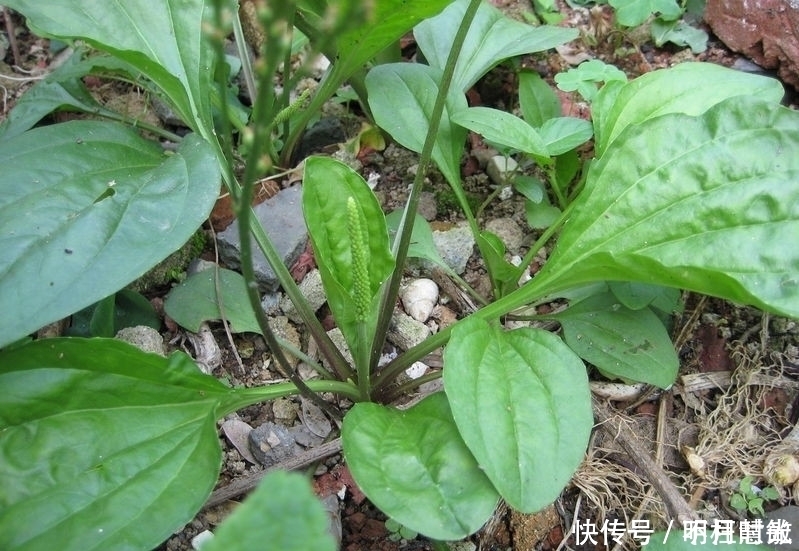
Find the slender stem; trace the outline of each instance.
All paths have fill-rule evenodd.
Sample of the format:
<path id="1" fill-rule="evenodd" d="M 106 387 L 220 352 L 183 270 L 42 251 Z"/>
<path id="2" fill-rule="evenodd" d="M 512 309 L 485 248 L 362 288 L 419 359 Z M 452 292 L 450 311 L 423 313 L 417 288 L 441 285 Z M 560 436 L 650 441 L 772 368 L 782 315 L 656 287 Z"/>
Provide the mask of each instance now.
<path id="1" fill-rule="evenodd" d="M 530 248 L 522 260 L 520 267 L 526 267 L 530 265 L 537 254 L 549 240 L 560 228 L 570 216 L 574 203 L 572 202 L 564 209 L 558 219 L 546 229 Z"/>
<path id="2" fill-rule="evenodd" d="M 561 185 L 557 177 L 557 172 L 554 165 L 549 165 L 545 167 L 545 168 L 551 184 L 551 186 L 555 193 L 560 208 L 565 209 L 568 203 L 567 199 L 562 190 Z"/>
<path id="3" fill-rule="evenodd" d="M 285 382 L 249 388 L 238 388 L 231 391 L 236 396 L 234 400 L 225 401 L 225 408 L 216 413 L 219 418 L 247 406 L 278 398 L 300 394 L 299 389 L 292 383 Z M 354 384 L 345 382 L 322 380 L 311 380 L 306 382 L 307 387 L 314 393 L 334 393 L 339 395 L 346 396 L 354 401 L 358 399 L 358 391 Z"/>
<path id="4" fill-rule="evenodd" d="M 401 396 L 405 395 L 423 384 L 440 379 L 442 375 L 442 371 L 438 370 L 422 375 L 416 379 L 410 380 L 396 386 L 384 388 L 380 398 L 383 403 L 390 403 Z"/>
<path id="5" fill-rule="evenodd" d="M 396 267 L 388 286 L 384 288 L 381 303 L 380 314 L 376 328 L 374 344 L 372 351 L 371 370 L 375 369 L 386 337 L 400 285 L 412 233 L 422 187 L 427 170 L 432 158 L 432 154 L 438 135 L 438 131 L 458 58 L 467 34 L 481 1 L 477 0 L 470 0 L 462 21 L 454 38 L 439 86 L 438 94 L 432 111 L 428 130 L 421 154 L 419 164 L 405 209 L 398 230 L 399 238 L 395 243 Z"/>
<path id="6" fill-rule="evenodd" d="M 258 96 L 258 90 L 254 76 L 254 72 L 250 60 L 249 49 L 245 39 L 238 10 L 233 18 L 233 26 L 234 36 L 238 54 L 242 65 L 241 69 L 244 76 L 245 85 L 252 101 Z"/>

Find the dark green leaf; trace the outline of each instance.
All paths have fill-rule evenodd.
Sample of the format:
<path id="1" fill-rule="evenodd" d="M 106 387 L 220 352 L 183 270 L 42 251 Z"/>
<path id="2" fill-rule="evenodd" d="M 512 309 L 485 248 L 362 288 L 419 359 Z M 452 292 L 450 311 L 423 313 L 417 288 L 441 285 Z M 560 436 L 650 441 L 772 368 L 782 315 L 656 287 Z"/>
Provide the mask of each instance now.
<path id="1" fill-rule="evenodd" d="M 203 551 L 251 551 L 265 548 L 283 551 L 333 551 L 337 548 L 327 529 L 327 517 L 306 479 L 299 474 L 276 471 L 265 476 L 256 489 L 217 529 L 213 539 L 202 546 Z"/>
<path id="2" fill-rule="evenodd" d="M 631 280 L 691 290 L 749 304 L 791 316 L 799 316 L 799 249 L 791 246 L 799 231 L 799 113 L 756 98 L 736 96 L 716 105 L 698 118 L 674 113 L 654 118 L 628 128 L 613 141 L 607 155 L 591 165 L 584 190 L 575 202 L 574 215 L 566 222 L 555 251 L 536 278 L 543 294 L 596 280 Z"/>
<path id="3" fill-rule="evenodd" d="M 544 184 L 538 179 L 532 176 L 522 175 L 516 175 L 513 180 L 512 184 L 514 189 L 530 201 L 534 203 L 540 203 L 544 200 L 545 194 Z"/>
<path id="4" fill-rule="evenodd" d="M 565 341 L 580 357 L 596 366 L 608 378 L 645 382 L 665 389 L 674 382 L 679 368 L 679 360 L 668 333 L 659 318 L 648 308 L 633 310 L 623 306 L 610 292 L 588 298 L 551 317 L 559 321 L 563 329 Z"/>
<path id="5" fill-rule="evenodd" d="M 211 50 L 203 31 L 203 18 L 207 3 L 203 0 L 162 0 L 158 2 L 147 0 L 127 0 L 123 2 L 108 3 L 102 0 L 74 0 L 67 2 L 45 4 L 37 0 L 9 0 L 5 5 L 25 15 L 30 25 L 40 32 L 63 39 L 81 39 L 99 50 L 110 53 L 134 66 L 155 83 L 168 97 L 181 118 L 195 130 L 201 132 L 212 128 L 210 101 L 213 75 Z"/>
<path id="6" fill-rule="evenodd" d="M 452 88 L 462 93 L 466 91 L 493 67 L 503 60 L 520 55 L 544 51 L 567 42 L 577 37 L 577 30 L 548 26 L 534 27 L 509 18 L 487 2 L 482 2 L 475 16 L 460 53 L 453 78 Z M 424 21 L 415 27 L 414 35 L 429 64 L 436 69 L 443 70 L 456 33 L 466 11 L 468 0 L 459 0 L 454 2 L 436 17 Z"/>
<path id="7" fill-rule="evenodd" d="M 560 100 L 550 86 L 535 72 L 526 70 L 519 73 L 519 96 L 520 106 L 524 120 L 530 125 L 537 128 L 542 126 L 548 119 L 561 116 L 561 107 Z"/>
<path id="8" fill-rule="evenodd" d="M 143 326 L 147 326 L 156 329 L 160 329 L 161 323 L 151 303 L 143 296 L 139 293 L 128 289 L 124 289 L 116 293 L 115 302 L 115 313 L 114 322 L 115 334 L 121 329 L 128 327 Z"/>
<path id="9" fill-rule="evenodd" d="M 458 429 L 480 466 L 505 500 L 513 507 L 523 512 L 537 511 L 555 500 L 572 476 L 583 458 L 593 423 L 590 394 L 585 367 L 578 357 L 556 336 L 546 331 L 528 328 L 506 331 L 473 317 L 456 325 L 444 356 L 444 385 Z"/>
<path id="10" fill-rule="evenodd" d="M 628 125 L 637 124 L 649 119 L 671 113 L 682 113 L 695 116 L 700 115 L 721 101 L 736 96 L 750 96 L 774 103 L 779 103 L 785 93 L 778 80 L 730 69 L 715 64 L 690 62 L 680 64 L 672 68 L 650 72 L 622 86 L 603 87 L 592 107 L 594 125 L 596 156 L 602 157 L 610 144 Z"/>
<path id="11" fill-rule="evenodd" d="M 478 235 L 476 241 L 489 273 L 496 297 L 500 297 L 515 289 L 518 285 L 518 281 L 522 273 L 522 268 L 513 265 L 505 259 L 505 253 L 506 249 L 504 244 L 498 236 L 488 231 L 481 231 Z"/>
<path id="12" fill-rule="evenodd" d="M 438 90 L 441 71 L 425 65 L 402 63 L 377 65 L 367 75 L 366 84 L 369 94 L 369 103 L 377 124 L 402 145 L 417 153 L 421 152 Z M 460 182 L 460 162 L 467 134 L 464 128 L 450 121 L 450 114 L 468 107 L 464 95 L 452 87 L 446 103 L 433 152 L 433 159 L 449 182 Z"/>
<path id="13" fill-rule="evenodd" d="M 557 207 L 551 205 L 548 200 L 537 203 L 530 201 L 525 201 L 525 208 L 526 220 L 529 226 L 536 229 L 544 229 L 552 225 L 561 215 L 561 210 Z"/>
<path id="14" fill-rule="evenodd" d="M 492 514 L 498 499 L 496 492 L 458 433 L 445 395 L 437 392 L 407 410 L 402 411 L 372 403 L 358 403 L 346 415 L 341 431 L 346 461 L 358 485 L 372 502 L 388 515 L 405 526 L 434 539 L 445 540 L 460 539 L 477 531 Z"/>
<path id="15" fill-rule="evenodd" d="M 220 320 L 224 317 L 229 322 L 231 331 L 235 333 L 248 332 L 260 333 L 260 328 L 249 301 L 245 280 L 241 274 L 225 269 L 210 268 L 191 276 L 171 290 L 164 304 L 165 312 L 179 325 L 196 333 L 200 331 L 200 325 L 205 321 Z M 221 301 L 217 292 L 221 295 Z"/>
<path id="16" fill-rule="evenodd" d="M 201 373 L 189 357 L 179 352 L 168 358 L 142 352 L 129 345 L 111 339 L 44 339 L 0 354 L 0 384 L 5 398 L 0 402 L 0 488 L 0 548 L 11 551 L 51 549 L 82 551 L 116 549 L 151 549 L 194 517 L 217 481 L 221 455 L 215 419 L 243 404 L 236 394 L 216 380 Z"/>
<path id="17" fill-rule="evenodd" d="M 0 248 L 5 252 L 0 260 L 0 285 L 15 292 L 0 294 L 0 311 L 7 312 L 0 320 L 0 347 L 55 320 L 60 319 L 117 291 L 137 278 L 187 241 L 208 215 L 219 191 L 219 167 L 210 145 L 194 134 L 186 137 L 175 154 L 165 155 L 157 145 L 142 139 L 130 130 L 113 123 L 78 121 L 32 130 L 0 144 L 0 164 L 6 168 L 0 173 Z"/>
<path id="18" fill-rule="evenodd" d="M 681 310 L 681 293 L 678 289 L 637 282 L 609 282 L 610 289 L 615 297 L 627 308 L 635 310 L 650 306 L 665 313 L 670 314 Z"/>

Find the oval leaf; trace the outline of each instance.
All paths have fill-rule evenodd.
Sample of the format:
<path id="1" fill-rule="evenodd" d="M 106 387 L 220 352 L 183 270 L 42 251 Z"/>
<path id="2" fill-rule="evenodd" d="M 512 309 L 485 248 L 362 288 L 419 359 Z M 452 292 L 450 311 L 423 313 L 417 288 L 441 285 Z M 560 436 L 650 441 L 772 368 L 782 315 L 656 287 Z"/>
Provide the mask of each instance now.
<path id="1" fill-rule="evenodd" d="M 621 86 L 603 87 L 592 107 L 596 139 L 595 145 L 597 158 L 604 155 L 609 145 L 627 126 L 670 113 L 682 113 L 695 116 L 701 114 L 721 101 L 738 96 L 751 96 L 778 104 L 785 93 L 779 81 L 766 77 L 729 69 L 715 64 L 687 62 L 668 69 L 652 71 Z"/>
<path id="2" fill-rule="evenodd" d="M 425 65 L 402 63 L 394 63 L 375 66 L 366 76 L 369 104 L 378 125 L 403 146 L 417 153 L 421 153 L 438 91 L 441 71 Z M 467 107 L 466 97 L 453 86 L 450 90 L 441 120 L 433 154 L 434 161 L 450 183 L 460 183 L 460 161 L 467 134 L 465 129 L 450 121 L 449 114 Z"/>
<path id="3" fill-rule="evenodd" d="M 0 548 L 7 550 L 57 549 L 67 551 L 122 549 L 151 549 L 190 520 L 200 508 L 216 483 L 221 455 L 214 416 L 231 410 L 235 392 L 211 377 L 203 375 L 189 357 L 179 352 L 167 358 L 144 353 L 125 343 L 108 339 L 44 339 L 0 354 L 0 382 L 5 398 L 0 404 L 0 488 Z"/>
<path id="4" fill-rule="evenodd" d="M 472 107 L 452 114 L 452 121 L 483 136 L 486 140 L 515 149 L 525 153 L 547 157 L 550 153 L 544 140 L 538 132 L 523 120 L 513 115 L 496 109 L 484 107 Z"/>
<path id="5" fill-rule="evenodd" d="M 196 333 L 200 331 L 200 325 L 205 321 L 226 319 L 230 325 L 231 331 L 235 333 L 248 332 L 261 332 L 248 298 L 246 283 L 242 275 L 227 269 L 209 268 L 189 277 L 171 290 L 164 304 L 165 311 L 179 325 Z M 221 301 L 217 293 L 217 288 L 221 295 Z"/>
<path id="6" fill-rule="evenodd" d="M 546 50 L 577 38 L 578 30 L 547 26 L 534 27 L 507 17 L 498 9 L 486 2 L 482 2 L 469 29 L 460 53 L 453 77 L 452 88 L 463 94 L 493 67 L 503 60 L 522 55 Z M 414 35 L 427 60 L 432 67 L 443 71 L 455 37 L 468 5 L 468 0 L 455 1 L 437 16 L 423 21 L 414 28 Z"/>
<path id="7" fill-rule="evenodd" d="M 402 411 L 372 403 L 358 403 L 346 415 L 342 429 L 342 439 L 346 461 L 358 485 L 374 504 L 392 518 L 409 528 L 434 539 L 445 540 L 460 539 L 477 531 L 494 511 L 498 496 L 458 433 L 445 395 L 437 392 L 407 410 Z"/>
<path id="8" fill-rule="evenodd" d="M 506 331 L 471 317 L 455 326 L 445 352 L 444 384 L 455 421 L 465 442 L 502 497 L 513 507 L 523 512 L 537 511 L 556 499 L 582 461 L 593 423 L 590 392 L 585 367 L 578 357 L 556 336 L 546 331 L 528 328 Z"/>
<path id="9" fill-rule="evenodd" d="M 563 154 L 576 148 L 586 142 L 592 137 L 593 131 L 591 123 L 585 120 L 573 117 L 555 117 L 547 120 L 539 130 L 541 137 L 545 144 L 546 149 L 551 156 L 555 156 Z"/>
<path id="10" fill-rule="evenodd" d="M 736 97 L 718 104 L 699 117 L 676 114 L 665 115 L 628 128 L 613 143 L 609 154 L 591 165 L 583 193 L 574 201 L 574 215 L 566 222 L 557 246 L 547 263 L 536 278 L 543 293 L 600 280 L 630 280 L 686 289 L 753 305 L 790 316 L 799 316 L 799 249 L 792 247 L 799 230 L 799 113 L 754 98 Z"/>
<path id="11" fill-rule="evenodd" d="M 679 360 L 669 335 L 660 319 L 648 308 L 632 310 L 624 306 L 611 293 L 605 293 L 584 300 L 551 317 L 559 321 L 563 329 L 565 341 L 580 357 L 596 366 L 605 377 L 648 383 L 663 388 L 669 387 L 675 380 L 679 367 Z"/>
<path id="12" fill-rule="evenodd" d="M 0 223 L 0 286 L 15 292 L 0 294 L 0 337 L 1 346 L 102 299 L 131 282 L 185 243 L 206 219 L 218 194 L 220 181 L 219 167 L 210 145 L 195 134 L 186 137 L 175 155 L 165 155 L 157 145 L 142 139 L 131 130 L 113 123 L 78 121 L 35 129 L 0 144 Z"/>
<path id="13" fill-rule="evenodd" d="M 251 551 L 257 549 L 272 549 L 284 551 L 333 551 L 337 548 L 327 529 L 327 519 L 325 513 L 306 479 L 299 474 L 280 471 L 275 471 L 266 475 L 258 485 L 257 489 L 220 525 L 213 538 L 202 546 L 202 551 Z"/>

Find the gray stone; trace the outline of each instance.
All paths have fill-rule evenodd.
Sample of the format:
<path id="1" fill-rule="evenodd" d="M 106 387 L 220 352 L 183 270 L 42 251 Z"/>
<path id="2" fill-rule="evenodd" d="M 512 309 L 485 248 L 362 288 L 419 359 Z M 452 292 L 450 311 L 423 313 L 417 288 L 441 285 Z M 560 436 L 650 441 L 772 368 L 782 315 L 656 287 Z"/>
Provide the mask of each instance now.
<path id="1" fill-rule="evenodd" d="M 704 18 L 714 33 L 733 51 L 740 52 L 749 57 L 761 67 L 778 70 L 779 77 L 799 90 L 799 2 L 795 0 L 708 0 L 705 7 Z"/>
<path id="2" fill-rule="evenodd" d="M 420 195 L 417 211 L 423 218 L 429 222 L 435 220 L 437 216 L 437 204 L 435 196 L 432 192 L 423 191 Z"/>
<path id="3" fill-rule="evenodd" d="M 163 338 L 157 330 L 147 326 L 136 326 L 121 329 L 116 335 L 116 339 L 132 344 L 144 352 L 154 353 L 162 356 L 166 356 L 166 350 L 164 344 Z"/>
<path id="4" fill-rule="evenodd" d="M 267 422 L 251 431 L 249 435 L 250 444 L 250 448 L 255 458 L 263 465 L 268 467 L 284 460 L 290 457 L 294 454 L 295 446 L 295 439 L 286 427 L 269 422 Z"/>
<path id="5" fill-rule="evenodd" d="M 321 275 L 318 269 L 314 269 L 305 276 L 299 286 L 300 291 L 308 302 L 312 310 L 316 312 L 327 300 L 322 282 Z M 286 316 L 292 321 L 296 323 L 302 323 L 303 321 L 290 299 L 286 296 L 280 301 L 280 307 Z"/>
<path id="6" fill-rule="evenodd" d="M 512 177 L 518 169 L 518 163 L 512 158 L 501 155 L 495 155 L 489 159 L 486 169 L 486 173 L 494 184 L 503 186 L 509 184 Z"/>
<path id="7" fill-rule="evenodd" d="M 475 243 L 473 236 L 466 222 L 444 231 L 433 231 L 433 241 L 439 253 L 446 264 L 458 274 L 463 274 L 466 268 L 467 263 L 472 254 Z"/>
<path id="8" fill-rule="evenodd" d="M 324 117 L 312 126 L 308 128 L 301 139 L 297 149 L 296 160 L 298 161 L 316 152 L 320 152 L 327 146 L 342 143 L 346 140 L 346 136 L 343 125 L 339 119 L 334 117 Z"/>
<path id="9" fill-rule="evenodd" d="M 266 293 L 261 300 L 261 307 L 268 316 L 273 316 L 278 315 L 281 311 L 280 304 L 283 297 L 282 293 L 276 292 L 271 293 Z"/>
<path id="10" fill-rule="evenodd" d="M 490 232 L 498 236 L 505 245 L 508 251 L 513 254 L 517 254 L 522 246 L 524 238 L 523 231 L 513 219 L 507 217 L 492 219 L 486 224 L 485 229 Z"/>
<path id="11" fill-rule="evenodd" d="M 429 327 L 406 314 L 398 310 L 395 310 L 389 329 L 387 336 L 387 340 L 403 350 L 407 350 L 420 343 L 432 334 Z"/>
<path id="12" fill-rule="evenodd" d="M 308 239 L 308 235 L 301 208 L 301 185 L 282 190 L 273 197 L 255 207 L 256 216 L 273 243 L 284 264 L 288 266 L 294 263 L 305 248 Z M 230 266 L 237 269 L 240 265 L 239 223 L 237 219 L 224 231 L 218 234 L 220 257 Z M 262 290 L 273 293 L 279 285 L 276 275 L 253 240 L 253 259 L 256 277 Z"/>

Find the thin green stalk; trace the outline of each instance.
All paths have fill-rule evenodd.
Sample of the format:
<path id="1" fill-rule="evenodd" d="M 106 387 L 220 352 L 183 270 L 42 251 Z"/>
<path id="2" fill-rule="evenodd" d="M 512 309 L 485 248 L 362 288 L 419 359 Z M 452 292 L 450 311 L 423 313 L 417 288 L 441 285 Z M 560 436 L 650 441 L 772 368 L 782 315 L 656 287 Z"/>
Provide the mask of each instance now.
<path id="1" fill-rule="evenodd" d="M 383 392 L 380 397 L 380 401 L 386 403 L 391 403 L 398 398 L 406 395 L 423 384 L 440 379 L 442 375 L 442 371 L 438 370 L 423 375 L 415 379 L 407 381 L 398 385 L 383 389 Z"/>
<path id="2" fill-rule="evenodd" d="M 239 398 L 230 404 L 228 408 L 217 413 L 219 418 L 247 406 L 283 397 L 301 394 L 298 389 L 293 383 L 279 383 L 249 388 L 239 388 L 232 391 Z M 338 381 L 312 380 L 306 383 L 309 389 L 315 394 L 326 393 L 332 393 L 348 397 L 353 400 L 357 400 L 359 395 L 357 389 L 353 384 Z"/>
<path id="3" fill-rule="evenodd" d="M 568 204 L 567 198 L 564 194 L 559 181 L 557 177 L 557 172 L 554 165 L 550 165 L 545 167 L 551 186 L 555 193 L 559 206 L 562 210 L 565 209 Z"/>
<path id="4" fill-rule="evenodd" d="M 248 91 L 250 98 L 254 100 L 258 94 L 258 89 L 255 80 L 254 73 L 250 59 L 249 51 L 242 27 L 238 9 L 233 19 L 233 26 L 234 36 L 238 54 L 242 65 L 241 70 L 244 77 L 245 85 Z"/>
<path id="5" fill-rule="evenodd" d="M 537 254 L 549 240 L 560 228 L 570 216 L 573 209 L 574 203 L 572 202 L 563 210 L 557 220 L 546 229 L 530 248 L 523 258 L 520 265 L 525 267 L 530 265 Z"/>
<path id="6" fill-rule="evenodd" d="M 418 168 L 398 230 L 399 238 L 395 243 L 395 250 L 396 267 L 388 286 L 383 291 L 380 312 L 375 333 L 375 338 L 370 365 L 373 371 L 376 367 L 387 333 L 398 294 L 411 237 L 423 183 L 430 163 L 446 101 L 460 52 L 472 21 L 480 4 L 480 0 L 471 0 L 455 37 L 442 76 L 437 97 L 432 111 L 428 130 L 421 154 Z M 382 373 L 378 380 L 383 380 Z"/>

